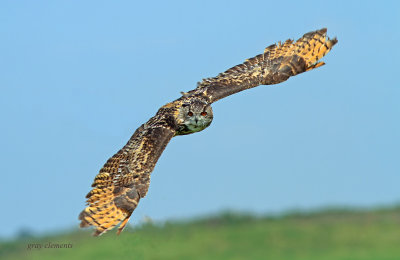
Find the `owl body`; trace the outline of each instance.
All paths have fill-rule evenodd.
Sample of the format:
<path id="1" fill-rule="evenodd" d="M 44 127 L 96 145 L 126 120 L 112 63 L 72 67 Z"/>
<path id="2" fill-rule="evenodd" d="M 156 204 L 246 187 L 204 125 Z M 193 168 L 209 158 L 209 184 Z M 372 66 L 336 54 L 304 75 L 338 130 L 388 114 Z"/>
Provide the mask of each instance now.
<path id="1" fill-rule="evenodd" d="M 180 98 L 161 107 L 154 116 L 136 130 L 125 146 L 107 161 L 95 178 L 92 185 L 93 189 L 87 194 L 87 207 L 80 213 L 81 227 L 96 226 L 95 237 L 120 224 L 117 235 L 123 230 L 133 212 L 141 199 L 146 196 L 150 181 L 150 175 L 162 153 L 170 140 L 175 136 L 192 134 L 203 130 L 209 126 L 213 119 L 212 103 L 238 92 L 261 85 L 276 84 L 286 80 L 290 77 L 324 65 L 319 60 L 330 51 L 337 42 L 335 38 L 331 40 L 326 35 L 326 28 L 308 33 L 295 42 L 290 40 L 267 47 L 264 52 L 239 64 L 212 78 L 203 79 L 195 89 L 183 94 Z"/>

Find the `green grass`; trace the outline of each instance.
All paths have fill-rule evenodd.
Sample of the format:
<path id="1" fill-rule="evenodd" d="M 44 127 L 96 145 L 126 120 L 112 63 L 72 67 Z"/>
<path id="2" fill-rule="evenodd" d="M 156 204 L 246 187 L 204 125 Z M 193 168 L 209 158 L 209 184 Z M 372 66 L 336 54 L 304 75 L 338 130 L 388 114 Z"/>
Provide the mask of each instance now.
<path id="1" fill-rule="evenodd" d="M 76 231 L 66 234 L 4 242 L 0 243 L 0 259 L 97 259 L 208 259 L 247 259 L 334 260 L 400 260 L 400 208 L 393 208 L 384 210 L 362 211 L 328 210 L 312 213 L 292 213 L 277 217 L 263 217 L 258 218 L 247 215 L 242 215 L 226 213 L 218 216 L 184 222 L 168 223 L 162 226 L 146 225 L 139 228 L 125 230 L 120 236 L 116 236 L 114 230 L 98 238 L 91 237 L 89 232 L 81 231 Z M 49 242 L 63 244 L 68 243 L 72 244 L 72 248 L 49 249 L 27 249 L 28 245 L 34 243 L 43 245 Z"/>

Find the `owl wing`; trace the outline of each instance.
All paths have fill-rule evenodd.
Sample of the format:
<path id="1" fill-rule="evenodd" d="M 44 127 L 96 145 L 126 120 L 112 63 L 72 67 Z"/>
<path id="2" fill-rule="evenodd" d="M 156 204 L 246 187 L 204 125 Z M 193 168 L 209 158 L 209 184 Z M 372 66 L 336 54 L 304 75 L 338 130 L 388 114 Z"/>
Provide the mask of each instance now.
<path id="1" fill-rule="evenodd" d="M 79 214 L 80 227 L 96 226 L 96 230 L 93 235 L 97 236 L 113 228 L 121 222 L 117 235 L 122 231 L 141 198 L 145 196 L 148 190 L 150 179 L 150 174 L 153 170 L 158 159 L 168 143 L 175 133 L 175 131 L 169 127 L 162 124 L 158 124 L 156 120 L 152 120 L 138 128 L 125 146 L 107 161 L 94 180 L 92 185 L 93 189 L 87 194 L 87 207 Z"/>
<path id="2" fill-rule="evenodd" d="M 267 85 L 276 84 L 285 81 L 290 77 L 301 73 L 324 65 L 324 63 L 317 61 L 327 54 L 337 42 L 336 38 L 331 40 L 326 36 L 327 28 L 307 33 L 295 42 L 288 40 L 282 44 L 280 43 L 272 45 L 266 48 L 263 54 L 258 55 L 245 61 L 244 63 L 233 67 L 215 77 L 203 79 L 198 85 L 196 89 L 186 94 L 201 94 L 206 96 L 213 102 L 225 97 L 241 91 L 261 85 Z"/>

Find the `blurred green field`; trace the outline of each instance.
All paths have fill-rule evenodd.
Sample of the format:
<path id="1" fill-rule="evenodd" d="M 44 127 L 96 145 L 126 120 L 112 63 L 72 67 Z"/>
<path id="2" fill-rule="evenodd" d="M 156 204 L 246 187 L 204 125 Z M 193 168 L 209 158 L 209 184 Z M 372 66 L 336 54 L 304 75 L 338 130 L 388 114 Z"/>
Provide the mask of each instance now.
<path id="1" fill-rule="evenodd" d="M 167 223 L 163 225 L 155 225 L 147 224 L 134 229 L 129 228 L 117 237 L 114 230 L 98 238 L 91 237 L 88 231 L 75 231 L 65 234 L 0 242 L 0 259 L 55 259 L 59 260 L 68 259 L 214 259 L 249 259 L 332 260 L 400 260 L 400 207 L 395 208 L 366 211 L 336 210 L 326 210 L 310 213 L 292 213 L 274 217 L 254 217 L 250 215 L 229 213 L 222 213 L 218 216 L 184 222 Z M 72 248 L 27 248 L 32 244 L 44 246 L 49 244 L 70 244 Z"/>

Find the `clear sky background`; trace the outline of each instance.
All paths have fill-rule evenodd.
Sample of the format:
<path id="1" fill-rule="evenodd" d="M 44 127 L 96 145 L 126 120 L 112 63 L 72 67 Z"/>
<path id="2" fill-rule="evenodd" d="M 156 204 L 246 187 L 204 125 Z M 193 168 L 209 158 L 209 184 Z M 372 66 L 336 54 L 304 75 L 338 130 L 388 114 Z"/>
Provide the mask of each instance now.
<path id="1" fill-rule="evenodd" d="M 85 197 L 95 176 L 106 160 L 123 146 L 137 127 L 154 115 L 159 107 L 179 97 L 179 92 L 193 89 L 202 78 L 213 76 L 262 52 L 265 47 L 280 40 L 295 39 L 310 31 L 327 27 L 329 37 L 337 36 L 339 42 L 324 59 L 327 65 L 295 77 L 277 86 L 263 86 L 234 95 L 214 104 L 214 122 L 207 130 L 193 135 L 173 138 L 155 168 L 147 197 L 141 201 L 130 222 L 139 222 L 146 216 L 159 220 L 183 218 L 208 214 L 227 209 L 265 214 L 294 209 L 310 209 L 334 205 L 370 207 L 400 203 L 400 85 L 399 81 L 400 55 L 400 7 L 397 1 L 264 1 L 0 1 L 0 114 L 1 118 L 0 139 L 1 176 L 0 189 L 1 212 L 0 217 L 0 237 L 10 237 L 23 227 L 40 233 L 76 227 L 78 214 L 85 207 Z"/>

